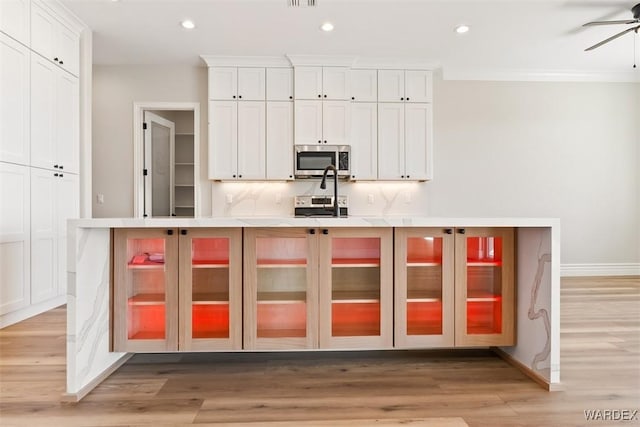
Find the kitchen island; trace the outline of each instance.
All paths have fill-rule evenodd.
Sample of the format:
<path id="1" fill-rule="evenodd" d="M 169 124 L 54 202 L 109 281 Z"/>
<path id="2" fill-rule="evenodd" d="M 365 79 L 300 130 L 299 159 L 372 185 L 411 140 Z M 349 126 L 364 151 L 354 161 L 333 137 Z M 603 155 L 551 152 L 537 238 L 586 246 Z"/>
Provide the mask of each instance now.
<path id="1" fill-rule="evenodd" d="M 69 221 L 67 321 L 67 399 L 79 400 L 129 358 L 139 348 L 114 345 L 114 294 L 112 290 L 115 252 L 113 238 L 121 230 L 158 230 L 183 235 L 209 230 L 232 229 L 244 236 L 245 252 L 237 252 L 227 261 L 244 267 L 244 293 L 251 289 L 251 258 L 255 262 L 257 255 L 248 250 L 247 242 L 271 232 L 279 234 L 292 230 L 322 242 L 323 235 L 364 236 L 377 230 L 391 250 L 379 250 L 379 263 L 375 270 L 383 277 L 378 295 L 382 320 L 379 330 L 364 339 L 332 335 L 344 335 L 337 326 L 323 328 L 323 297 L 315 298 L 312 303 L 320 305 L 319 314 L 311 311 L 306 315 L 320 318 L 315 331 L 307 325 L 306 341 L 288 339 L 285 345 L 270 339 L 260 340 L 260 332 L 250 332 L 258 314 L 245 318 L 252 305 L 246 294 L 244 328 L 240 324 L 239 339 L 218 351 L 275 350 L 329 348 L 350 349 L 439 348 L 481 346 L 496 348 L 496 352 L 550 390 L 558 386 L 559 380 L 559 300 L 559 253 L 560 231 L 559 220 L 542 218 L 442 218 L 390 216 L 384 217 L 310 218 L 270 217 L 229 218 L 80 219 Z M 401 243 L 416 231 L 441 233 L 435 239 L 464 238 L 479 229 L 513 230 L 513 285 L 514 293 L 504 295 L 504 306 L 511 299 L 515 317 L 499 331 L 504 335 L 512 328 L 513 341 L 470 340 L 464 335 L 474 327 L 460 328 L 461 319 L 466 320 L 467 310 L 458 310 L 450 320 L 442 320 L 441 336 L 446 335 L 444 329 L 455 327 L 455 337 L 437 342 L 415 339 L 429 333 L 407 331 L 410 310 L 398 305 L 398 297 L 407 294 L 398 291 L 406 277 L 398 274 L 400 265 L 409 261 L 411 249 Z M 176 331 L 176 344 L 160 351 L 206 351 L 207 347 L 198 348 L 179 345 Z M 434 237 L 423 237 L 412 242 L 433 241 Z M 429 265 L 433 263 L 411 263 L 411 267 Z M 465 271 L 456 267 L 456 275 L 463 276 Z M 494 249 L 491 245 L 486 255 L 492 257 Z M 443 294 L 450 293 L 453 302 L 453 290 L 443 290 Z M 432 301 L 427 298 L 416 298 L 415 301 Z M 487 298 L 475 298 L 475 303 Z M 331 316 L 331 301 L 327 313 Z M 458 299 L 461 293 L 456 284 Z"/>

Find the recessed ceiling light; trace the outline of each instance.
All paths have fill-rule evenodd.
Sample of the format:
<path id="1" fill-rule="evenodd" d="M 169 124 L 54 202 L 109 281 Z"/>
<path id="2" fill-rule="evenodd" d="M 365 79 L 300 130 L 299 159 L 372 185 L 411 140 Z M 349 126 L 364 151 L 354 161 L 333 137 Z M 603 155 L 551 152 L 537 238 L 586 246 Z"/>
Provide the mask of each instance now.
<path id="1" fill-rule="evenodd" d="M 186 29 L 194 29 L 195 27 L 195 25 L 193 21 L 189 20 L 185 20 L 181 22 L 181 26 Z"/>
<path id="2" fill-rule="evenodd" d="M 329 22 L 326 22 L 322 24 L 320 28 L 324 31 L 327 32 L 329 32 L 333 30 L 334 29 L 334 25 L 333 24 Z"/>
<path id="3" fill-rule="evenodd" d="M 468 25 L 467 25 L 461 24 L 463 25 L 458 25 L 455 29 L 456 33 L 461 34 L 463 34 L 469 32 L 470 28 Z"/>

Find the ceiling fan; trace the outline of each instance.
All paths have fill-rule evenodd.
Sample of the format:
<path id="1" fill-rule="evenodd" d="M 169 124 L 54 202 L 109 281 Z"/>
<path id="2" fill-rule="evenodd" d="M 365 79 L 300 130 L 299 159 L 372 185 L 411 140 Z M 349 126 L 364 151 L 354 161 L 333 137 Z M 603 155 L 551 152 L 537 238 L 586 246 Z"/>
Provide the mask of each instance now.
<path id="1" fill-rule="evenodd" d="M 633 31 L 638 33 L 640 26 L 640 3 L 639 3 L 632 7 L 631 11 L 633 15 L 633 19 L 624 20 L 604 21 L 598 21 L 590 22 L 583 24 L 583 27 L 591 26 L 604 25 L 625 24 L 623 25 L 638 24 L 636 26 L 628 28 L 596 44 L 585 49 L 585 51 L 590 51 L 599 47 L 625 34 Z"/>

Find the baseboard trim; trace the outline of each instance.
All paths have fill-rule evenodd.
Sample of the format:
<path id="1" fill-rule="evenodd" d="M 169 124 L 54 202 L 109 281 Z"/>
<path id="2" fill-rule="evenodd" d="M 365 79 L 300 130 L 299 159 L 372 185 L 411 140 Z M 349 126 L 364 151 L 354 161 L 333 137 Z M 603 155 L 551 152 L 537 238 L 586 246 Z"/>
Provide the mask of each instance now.
<path id="1" fill-rule="evenodd" d="M 598 276 L 640 276 L 640 263 L 610 263 L 606 264 L 561 264 L 560 269 L 560 275 L 564 277 Z"/>
<path id="2" fill-rule="evenodd" d="M 0 316 L 0 329 L 4 328 L 27 319 L 50 310 L 63 305 L 66 304 L 66 295 L 62 295 L 46 301 L 25 307 L 12 312 L 10 312 Z"/>
<path id="3" fill-rule="evenodd" d="M 107 368 L 91 381 L 75 393 L 64 393 L 61 398 L 61 402 L 66 402 L 75 403 L 81 400 L 103 381 L 130 359 L 135 353 L 127 353 Z"/>
<path id="4" fill-rule="evenodd" d="M 559 391 L 563 390 L 562 384 L 551 383 L 545 378 L 525 365 L 514 357 L 498 347 L 492 347 L 491 349 L 500 357 L 508 363 L 513 366 L 519 370 L 528 377 L 548 391 Z"/>

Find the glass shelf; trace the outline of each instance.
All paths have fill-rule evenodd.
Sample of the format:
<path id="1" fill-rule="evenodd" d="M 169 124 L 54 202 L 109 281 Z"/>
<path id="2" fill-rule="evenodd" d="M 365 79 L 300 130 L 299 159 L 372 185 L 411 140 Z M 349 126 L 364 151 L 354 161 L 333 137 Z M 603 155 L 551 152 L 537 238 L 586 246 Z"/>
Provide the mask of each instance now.
<path id="1" fill-rule="evenodd" d="M 218 260 L 199 260 L 193 259 L 191 265 L 193 269 L 216 268 L 229 268 L 229 263 L 228 259 Z"/>
<path id="2" fill-rule="evenodd" d="M 257 268 L 283 268 L 281 267 L 290 268 L 306 268 L 307 264 L 307 259 L 303 258 L 301 259 L 259 259 L 257 263 Z"/>
<path id="3" fill-rule="evenodd" d="M 380 267 L 380 258 L 333 258 L 332 261 L 332 267 L 338 268 L 361 267 Z"/>
<path id="4" fill-rule="evenodd" d="M 147 305 L 158 305 L 165 304 L 165 295 L 160 293 L 142 293 L 133 296 L 128 299 L 128 304 L 136 306 Z"/>

